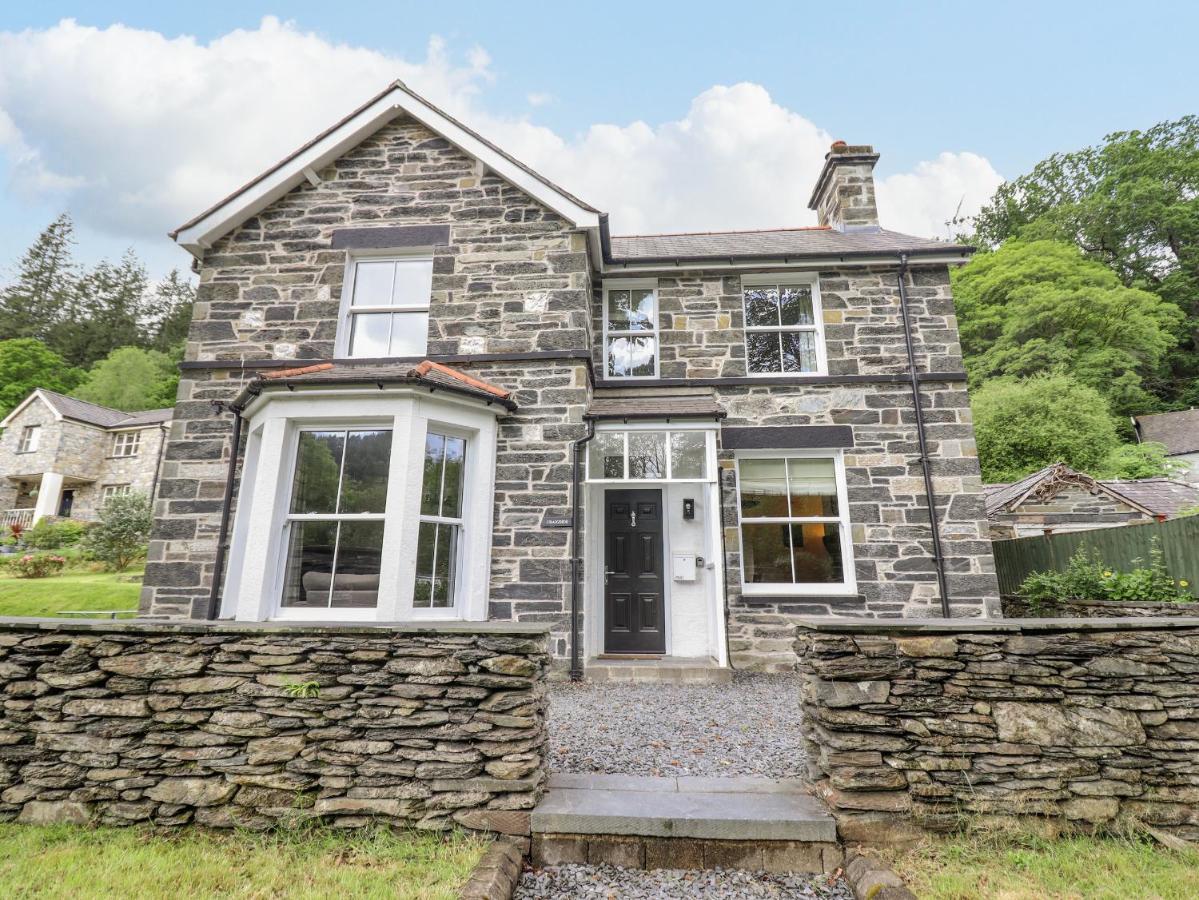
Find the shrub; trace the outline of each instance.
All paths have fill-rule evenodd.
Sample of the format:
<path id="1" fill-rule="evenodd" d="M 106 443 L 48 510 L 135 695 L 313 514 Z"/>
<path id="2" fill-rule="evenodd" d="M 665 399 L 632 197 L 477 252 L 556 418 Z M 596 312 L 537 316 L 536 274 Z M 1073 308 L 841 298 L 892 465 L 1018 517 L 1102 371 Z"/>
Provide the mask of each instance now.
<path id="1" fill-rule="evenodd" d="M 43 517 L 31 528 L 24 532 L 24 543 L 31 548 L 41 550 L 53 550 L 75 545 L 80 541 L 87 528 L 86 524 L 70 519 L 59 519 L 51 517 Z"/>
<path id="2" fill-rule="evenodd" d="M 131 563 L 144 554 L 152 523 L 150 499 L 143 493 L 128 493 L 113 496 L 100 508 L 98 515 L 99 521 L 88 529 L 84 542 L 85 549 L 91 557 L 104 563 L 109 570 L 120 571 L 128 568 Z"/>
<path id="3" fill-rule="evenodd" d="M 66 559 L 62 556 L 43 554 L 26 554 L 17 558 L 13 564 L 19 577 L 30 578 L 42 578 L 60 573 L 66 565 Z"/>
<path id="4" fill-rule="evenodd" d="M 1096 552 L 1080 547 L 1071 558 L 1065 571 L 1033 572 L 1020 585 L 1019 594 L 1036 606 L 1057 601 L 1104 600 L 1135 602 L 1186 602 L 1196 599 L 1187 591 L 1188 583 L 1184 580 L 1175 581 L 1167 570 L 1160 544 L 1155 540 L 1150 552 L 1149 566 L 1138 565 L 1125 573 L 1103 565 Z"/>

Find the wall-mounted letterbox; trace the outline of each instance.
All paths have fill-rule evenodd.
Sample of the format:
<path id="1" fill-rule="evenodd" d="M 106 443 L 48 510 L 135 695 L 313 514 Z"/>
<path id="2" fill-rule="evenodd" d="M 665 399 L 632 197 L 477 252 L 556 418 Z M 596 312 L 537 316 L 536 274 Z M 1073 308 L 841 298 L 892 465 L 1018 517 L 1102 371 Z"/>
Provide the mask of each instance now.
<path id="1" fill-rule="evenodd" d="M 678 582 L 694 582 L 697 577 L 697 563 L 695 554 L 672 554 L 672 580 Z"/>

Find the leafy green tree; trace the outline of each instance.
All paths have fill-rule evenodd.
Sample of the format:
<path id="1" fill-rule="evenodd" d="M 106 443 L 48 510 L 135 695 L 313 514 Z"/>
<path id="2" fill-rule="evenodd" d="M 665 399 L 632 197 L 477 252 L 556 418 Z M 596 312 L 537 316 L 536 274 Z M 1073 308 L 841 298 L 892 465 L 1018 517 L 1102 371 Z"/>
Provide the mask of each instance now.
<path id="1" fill-rule="evenodd" d="M 122 571 L 144 554 L 152 525 L 151 501 L 144 493 L 132 492 L 111 497 L 98 511 L 98 522 L 88 528 L 83 540 L 84 547 L 90 556 L 102 562 L 111 570 Z"/>
<path id="2" fill-rule="evenodd" d="M 17 263 L 14 278 L 0 292 L 0 335 L 7 339 L 20 338 L 48 339 L 75 295 L 79 269 L 71 258 L 75 232 L 70 217 L 64 213 L 55 219 L 38 237 Z"/>
<path id="3" fill-rule="evenodd" d="M 1050 464 L 1063 462 L 1078 470 L 1088 472 L 1099 467 L 1119 444 L 1115 422 L 1103 397 L 1095 390 L 1066 375 L 1056 374 L 1022 379 L 993 379 L 972 393 L 971 402 L 980 462 L 985 482 L 998 482 L 1015 480 Z"/>
<path id="4" fill-rule="evenodd" d="M 72 396 L 94 403 L 131 412 L 173 406 L 178 384 L 178 372 L 175 361 L 165 353 L 128 346 L 114 350 L 90 369 L 81 384 L 72 391 Z"/>
<path id="5" fill-rule="evenodd" d="M 67 394 L 77 385 L 83 376 L 82 372 L 69 366 L 60 356 L 47 348 L 41 341 L 30 338 L 21 338 L 12 340 L 0 341 L 0 417 L 5 416 L 36 388 L 43 388 Z"/>
<path id="6" fill-rule="evenodd" d="M 1022 377 L 1060 371 L 1103 393 L 1117 414 L 1139 413 L 1158 404 L 1142 387 L 1142 376 L 1153 372 L 1178 340 L 1176 336 L 1185 316 L 1175 305 L 1151 292 L 1124 286 L 1114 272 L 1067 243 L 1044 240 L 1028 242 L 1014 240 L 992 252 L 980 254 L 952 276 L 965 362 L 974 386 L 996 376 Z"/>
<path id="7" fill-rule="evenodd" d="M 1199 393 L 1199 116 L 1191 115 L 1141 131 L 1116 132 L 1107 136 L 1101 145 L 1069 153 L 1056 154 L 1038 164 L 1032 172 L 1004 184 L 973 221 L 975 240 L 992 247 L 1014 238 L 1027 240 L 1049 238 L 1069 241 L 1116 273 L 1123 285 L 1150 290 L 1184 310 L 1188 319 L 1183 342 L 1172 352 L 1151 387 L 1162 399 L 1173 402 Z"/>
<path id="8" fill-rule="evenodd" d="M 1125 444 L 1118 447 L 1105 458 L 1096 471 L 1089 473 L 1096 477 L 1127 480 L 1156 477 L 1164 475 L 1173 475 L 1185 470 L 1186 465 L 1170 458 L 1166 455 L 1167 447 L 1159 443 L 1148 442 L 1140 444 Z"/>

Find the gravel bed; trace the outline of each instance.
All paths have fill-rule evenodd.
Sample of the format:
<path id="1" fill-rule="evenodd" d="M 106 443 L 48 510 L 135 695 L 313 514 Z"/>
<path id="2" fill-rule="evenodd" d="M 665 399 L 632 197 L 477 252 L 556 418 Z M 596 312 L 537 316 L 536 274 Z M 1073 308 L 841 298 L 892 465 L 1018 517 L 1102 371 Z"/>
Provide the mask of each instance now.
<path id="1" fill-rule="evenodd" d="M 646 871 L 604 865 L 594 866 L 572 864 L 539 869 L 526 869 L 515 891 L 514 900 L 541 900 L 545 898 L 579 898 L 583 900 L 643 900 L 647 898 L 712 898 L 716 900 L 740 900 L 746 898 L 776 898 L 780 900 L 812 900 L 853 900 L 853 893 L 846 882 L 839 878 L 830 883 L 829 876 L 796 874 L 776 875 L 721 869 L 701 871 L 671 869 Z"/>
<path id="2" fill-rule="evenodd" d="M 736 672 L 732 683 L 684 685 L 652 683 L 552 683 L 549 692 L 549 767 L 556 772 L 605 774 L 804 777 L 804 746 L 800 729 L 799 676 Z"/>

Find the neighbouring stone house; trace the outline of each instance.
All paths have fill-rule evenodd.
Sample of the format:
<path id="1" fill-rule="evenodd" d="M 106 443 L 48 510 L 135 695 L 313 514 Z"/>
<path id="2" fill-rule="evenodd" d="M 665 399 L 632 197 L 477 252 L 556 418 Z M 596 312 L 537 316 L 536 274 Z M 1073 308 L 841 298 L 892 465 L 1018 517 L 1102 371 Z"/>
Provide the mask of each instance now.
<path id="1" fill-rule="evenodd" d="M 607 218 L 397 82 L 286 159 L 172 234 L 195 257 L 200 283 L 159 490 L 142 604 L 144 612 L 178 617 L 330 621 L 513 620 L 550 624 L 553 654 L 578 670 L 599 656 L 638 655 L 761 668 L 793 665 L 791 621 L 799 614 L 887 617 L 995 614 L 998 594 L 948 276 L 971 248 L 898 234 L 879 226 L 872 172 L 878 156 L 869 146 L 832 145 L 810 202 L 818 227 L 708 234 L 612 236 Z"/>
<path id="2" fill-rule="evenodd" d="M 94 518 L 103 501 L 113 494 L 133 491 L 154 495 L 157 483 L 158 470 L 173 409 L 162 409 L 130 413 L 94 404 L 38 388 L 0 422 L 0 526 L 18 524 L 27 528 L 46 515 L 86 520 Z"/>
<path id="3" fill-rule="evenodd" d="M 1199 484 L 1199 409 L 1192 408 L 1188 410 L 1137 416 L 1132 419 L 1138 442 L 1155 442 L 1165 446 L 1167 457 L 1186 466 L 1178 477 L 1193 484 Z"/>
<path id="4" fill-rule="evenodd" d="M 986 505 L 991 537 L 995 540 L 1086 530 L 1152 521 L 1165 521 L 1188 509 L 1199 507 L 1199 487 L 1168 478 L 1152 478 L 1124 481 L 1095 479 L 1058 462 L 1011 483 L 986 485 Z"/>

